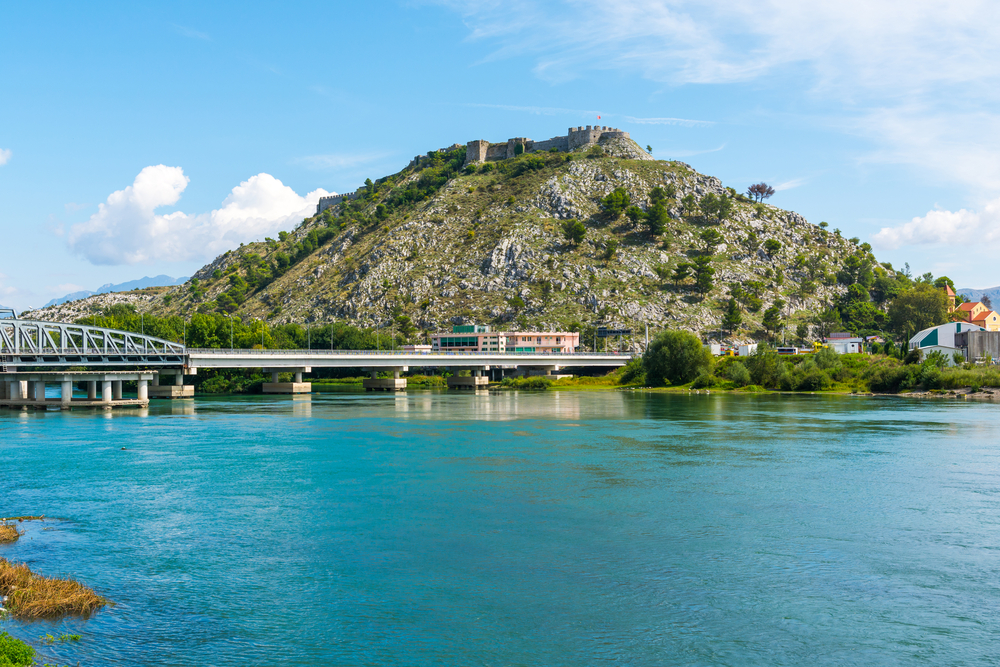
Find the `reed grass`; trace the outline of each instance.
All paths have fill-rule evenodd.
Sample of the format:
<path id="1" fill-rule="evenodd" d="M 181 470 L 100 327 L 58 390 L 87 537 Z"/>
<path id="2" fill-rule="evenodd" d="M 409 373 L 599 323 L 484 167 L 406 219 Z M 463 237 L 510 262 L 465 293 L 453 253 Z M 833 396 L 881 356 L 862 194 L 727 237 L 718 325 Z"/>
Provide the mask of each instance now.
<path id="1" fill-rule="evenodd" d="M 0 544 L 9 544 L 17 541 L 24 531 L 19 530 L 15 524 L 9 523 L 0 523 Z"/>
<path id="2" fill-rule="evenodd" d="M 96 610 L 108 604 L 107 600 L 84 585 L 72 579 L 64 579 L 42 576 L 31 571 L 26 564 L 16 564 L 0 557 L 0 595 L 7 598 L 5 607 L 15 617 L 22 620 L 43 619 L 53 619 L 68 615 L 88 616 Z"/>

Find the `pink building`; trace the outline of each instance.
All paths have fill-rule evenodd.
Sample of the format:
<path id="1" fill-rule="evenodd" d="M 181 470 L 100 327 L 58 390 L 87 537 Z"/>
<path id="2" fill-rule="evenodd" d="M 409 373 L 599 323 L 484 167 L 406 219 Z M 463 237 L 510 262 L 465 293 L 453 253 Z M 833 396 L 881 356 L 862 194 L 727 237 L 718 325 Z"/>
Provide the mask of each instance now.
<path id="1" fill-rule="evenodd" d="M 431 347 L 434 352 L 458 351 L 504 353 L 524 352 L 573 353 L 579 345 L 579 333 L 571 332 L 493 332 L 488 326 L 474 325 L 453 326 L 452 332 L 433 334 L 431 338 Z"/>

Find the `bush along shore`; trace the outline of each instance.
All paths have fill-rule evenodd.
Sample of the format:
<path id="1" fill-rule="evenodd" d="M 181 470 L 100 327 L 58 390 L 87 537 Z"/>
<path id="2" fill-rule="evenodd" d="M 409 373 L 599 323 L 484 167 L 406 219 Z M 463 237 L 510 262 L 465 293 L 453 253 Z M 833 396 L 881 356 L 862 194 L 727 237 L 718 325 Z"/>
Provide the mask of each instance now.
<path id="1" fill-rule="evenodd" d="M 907 353 L 902 359 L 881 354 L 838 354 L 826 348 L 809 355 L 781 356 L 775 349 L 762 345 L 752 356 L 714 358 L 695 335 L 681 331 L 666 331 L 657 336 L 641 359 L 635 359 L 620 372 L 622 384 L 690 390 L 712 389 L 755 392 L 764 391 L 805 392 L 866 392 L 887 394 L 970 395 L 987 398 L 1000 398 L 1000 392 L 994 393 L 991 388 L 1000 388 L 1000 369 L 992 366 L 950 366 L 944 354 L 932 353 L 922 360 L 917 352 Z"/>

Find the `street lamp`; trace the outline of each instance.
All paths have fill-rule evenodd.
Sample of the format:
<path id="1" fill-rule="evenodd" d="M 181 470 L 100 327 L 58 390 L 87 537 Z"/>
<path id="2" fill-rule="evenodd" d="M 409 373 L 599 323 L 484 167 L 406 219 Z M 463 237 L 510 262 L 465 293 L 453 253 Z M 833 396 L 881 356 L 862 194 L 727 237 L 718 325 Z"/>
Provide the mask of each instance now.
<path id="1" fill-rule="evenodd" d="M 229 319 L 230 323 L 231 331 L 231 351 L 233 351 L 234 344 L 233 331 L 233 323 L 232 316 L 226 312 L 225 316 Z"/>

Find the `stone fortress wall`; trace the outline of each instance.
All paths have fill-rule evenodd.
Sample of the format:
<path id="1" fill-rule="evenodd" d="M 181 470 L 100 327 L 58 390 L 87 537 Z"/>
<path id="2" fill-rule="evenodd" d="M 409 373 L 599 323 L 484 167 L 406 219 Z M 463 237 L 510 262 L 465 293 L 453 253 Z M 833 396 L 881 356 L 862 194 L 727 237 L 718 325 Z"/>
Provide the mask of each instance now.
<path id="1" fill-rule="evenodd" d="M 502 143 L 491 143 L 486 140 L 472 140 L 466 146 L 466 165 L 514 158 L 517 154 L 517 146 L 522 144 L 524 153 L 548 151 L 554 148 L 564 152 L 572 151 L 579 148 L 597 144 L 601 139 L 616 138 L 630 139 L 629 133 L 616 128 L 605 126 L 582 126 L 568 129 L 567 135 L 536 142 L 529 138 L 521 137 L 512 138 Z M 354 192 L 321 197 L 317 205 L 317 215 L 345 200 L 353 200 L 362 195 L 367 188 L 363 186 Z M 461 148 L 461 144 L 454 144 L 450 147 L 439 149 L 439 152 Z M 411 161 L 409 166 L 415 166 L 423 156 L 417 156 Z"/>
<path id="2" fill-rule="evenodd" d="M 605 126 L 570 127 L 567 135 L 536 142 L 528 138 L 522 137 L 511 138 L 504 143 L 491 143 L 485 140 L 470 141 L 467 145 L 466 165 L 513 158 L 516 154 L 518 144 L 523 145 L 523 152 L 528 153 L 556 149 L 566 152 L 597 143 L 602 139 L 619 138 L 630 139 L 630 134 L 621 130 Z"/>

